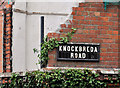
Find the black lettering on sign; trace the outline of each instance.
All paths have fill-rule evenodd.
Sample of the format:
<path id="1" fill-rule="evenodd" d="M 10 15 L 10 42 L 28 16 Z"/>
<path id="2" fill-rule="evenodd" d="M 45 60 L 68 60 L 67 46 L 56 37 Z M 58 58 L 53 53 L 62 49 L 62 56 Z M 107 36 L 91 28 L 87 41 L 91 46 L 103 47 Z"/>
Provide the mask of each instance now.
<path id="1" fill-rule="evenodd" d="M 69 60 L 84 61 L 99 61 L 100 55 L 100 44 L 86 43 L 82 43 L 84 44 L 61 44 L 58 48 L 58 55 L 56 56 L 58 56 L 57 60 Z"/>

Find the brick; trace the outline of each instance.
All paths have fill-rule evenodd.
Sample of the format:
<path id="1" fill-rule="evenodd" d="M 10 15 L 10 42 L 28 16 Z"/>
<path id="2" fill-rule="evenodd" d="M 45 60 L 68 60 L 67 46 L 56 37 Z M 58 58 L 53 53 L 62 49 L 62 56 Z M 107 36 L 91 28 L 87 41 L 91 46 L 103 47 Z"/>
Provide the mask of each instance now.
<path id="1" fill-rule="evenodd" d="M 0 14 L 4 13 L 2 12 L 4 11 L 0 10 Z"/>
<path id="2" fill-rule="evenodd" d="M 118 57 L 118 53 L 109 53 L 109 57 Z"/>
<path id="3" fill-rule="evenodd" d="M 113 13 L 118 13 L 118 8 L 114 8 L 110 9 L 112 8 L 109 9 L 108 7 L 107 11 Z"/>
<path id="4" fill-rule="evenodd" d="M 119 26 L 113 27 L 113 26 L 109 28 L 112 30 L 119 30 L 119 27 L 118 29 Z"/>
<path id="5" fill-rule="evenodd" d="M 88 14 L 88 12 L 84 12 L 81 14 L 87 16 Z"/>
<path id="6" fill-rule="evenodd" d="M 118 49 L 113 49 L 113 52 L 119 52 L 119 46 Z"/>
<path id="7" fill-rule="evenodd" d="M 96 20 L 103 21 L 108 21 L 109 20 L 108 17 L 98 17 L 98 19 Z"/>
<path id="8" fill-rule="evenodd" d="M 54 51 L 49 51 L 48 54 L 56 54 L 56 49 L 52 50 Z"/>
<path id="9" fill-rule="evenodd" d="M 105 39 L 109 39 L 111 37 L 108 35 L 98 35 L 97 38 Z"/>
<path id="10" fill-rule="evenodd" d="M 59 32 L 63 32 L 63 29 L 62 29 L 60 30 L 59 31 Z"/>
<path id="11" fill-rule="evenodd" d="M 90 30 L 89 33 L 91 34 L 95 34 L 96 32 L 96 30 Z"/>
<path id="12" fill-rule="evenodd" d="M 9 65 L 5 67 L 8 69 L 10 69 L 12 67 Z"/>
<path id="13" fill-rule="evenodd" d="M 79 42 L 79 40 L 75 38 L 73 38 L 69 41 L 72 42 L 76 42 L 74 43 Z"/>
<path id="14" fill-rule="evenodd" d="M 80 11 L 84 11 L 84 8 L 82 7 L 76 7 L 75 10 Z"/>
<path id="15" fill-rule="evenodd" d="M 84 25 L 73 25 L 74 29 L 75 28 L 83 29 L 84 27 Z"/>
<path id="16" fill-rule="evenodd" d="M 100 53 L 100 56 L 107 57 L 109 56 L 109 53 L 107 53 L 103 52 L 105 53 Z"/>
<path id="17" fill-rule="evenodd" d="M 77 11 L 77 15 L 82 15 L 82 12 Z"/>
<path id="18" fill-rule="evenodd" d="M 96 32 L 96 34 L 100 34 L 100 30 L 96 30 L 95 34 Z"/>
<path id="19" fill-rule="evenodd" d="M 82 24 L 88 24 L 89 26 L 90 22 L 91 21 L 80 21 L 77 23 Z"/>
<path id="20" fill-rule="evenodd" d="M 111 44 L 110 47 L 115 49 L 118 48 L 118 44 Z"/>
<path id="21" fill-rule="evenodd" d="M 113 13 L 113 17 L 117 17 L 118 15 L 119 14 Z"/>
<path id="22" fill-rule="evenodd" d="M 54 60 L 49 60 L 49 64 L 55 64 L 57 62 Z"/>
<path id="23" fill-rule="evenodd" d="M 11 64 L 11 62 L 9 61 L 7 62 L 5 63 L 7 64 Z"/>
<path id="24" fill-rule="evenodd" d="M 119 24 L 119 22 L 114 22 L 114 26 L 118 26 Z"/>
<path id="25" fill-rule="evenodd" d="M 97 38 L 97 35 L 95 34 L 89 34 L 88 33 L 87 38 Z"/>
<path id="26" fill-rule="evenodd" d="M 107 52 L 107 49 L 105 48 L 101 48 L 101 52 Z"/>
<path id="27" fill-rule="evenodd" d="M 108 19 L 110 20 L 108 21 L 118 21 L 118 18 L 116 17 L 112 17 Z"/>
<path id="28" fill-rule="evenodd" d="M 52 60 L 55 59 L 54 55 L 53 54 L 51 55 L 52 54 L 48 55 L 51 61 L 52 58 Z"/>
<path id="29" fill-rule="evenodd" d="M 66 24 L 61 24 L 61 28 L 65 28 L 66 26 Z"/>
<path id="30" fill-rule="evenodd" d="M 6 61 L 10 61 L 10 58 L 7 58 Z"/>
<path id="31" fill-rule="evenodd" d="M 113 31 L 114 36 L 115 35 L 118 35 L 119 32 L 117 31 Z"/>
<path id="32" fill-rule="evenodd" d="M 72 25 L 68 25 L 68 28 L 72 28 Z"/>
<path id="33" fill-rule="evenodd" d="M 107 34 L 113 34 L 113 31 L 109 30 L 107 30 Z"/>
<path id="34" fill-rule="evenodd" d="M 81 33 L 85 30 L 78 29 L 77 32 L 77 33 Z"/>
<path id="35" fill-rule="evenodd" d="M 100 3 L 95 4 L 97 3 L 92 3 L 91 6 L 92 7 L 100 8 L 98 7 L 102 8 L 103 6 L 103 4 L 98 4 Z"/>
<path id="36" fill-rule="evenodd" d="M 95 29 L 96 26 L 85 26 L 85 29 Z"/>
<path id="37" fill-rule="evenodd" d="M 95 11 L 104 12 L 104 8 L 97 8 L 97 10 Z"/>
<path id="38" fill-rule="evenodd" d="M 112 13 L 106 13 L 107 18 L 108 17 L 112 17 Z"/>
<path id="39" fill-rule="evenodd" d="M 102 43 L 104 41 L 101 39 L 92 39 L 92 42 L 95 43 Z"/>
<path id="40" fill-rule="evenodd" d="M 110 17 L 112 17 L 112 14 L 110 13 L 102 12 L 101 11 L 100 16 L 104 16 L 105 18 L 105 16 Z"/>
<path id="41" fill-rule="evenodd" d="M 2 73 L 2 67 L 0 67 L 0 73 Z"/>
<path id="42" fill-rule="evenodd" d="M 79 3 L 79 6 L 82 7 L 89 7 L 90 5 L 90 3 Z"/>
<path id="43" fill-rule="evenodd" d="M 95 17 L 96 16 L 100 16 L 100 12 L 94 12 Z"/>
<path id="44" fill-rule="evenodd" d="M 93 12 L 89 12 L 89 16 L 94 16 L 94 13 Z"/>
<path id="45" fill-rule="evenodd" d="M 118 62 L 109 62 L 108 66 L 109 65 L 118 65 Z"/>
<path id="46" fill-rule="evenodd" d="M 95 17 L 86 17 L 85 20 L 97 20 L 97 18 Z"/>
<path id="47" fill-rule="evenodd" d="M 103 39 L 103 42 L 106 43 L 114 43 L 115 41 L 111 39 Z"/>
<path id="48" fill-rule="evenodd" d="M 7 54 L 6 57 L 9 58 L 10 58 L 10 54 Z"/>
<path id="49" fill-rule="evenodd" d="M 106 30 L 102 29 L 100 30 L 100 34 L 106 34 L 108 32 Z"/>
<path id="50" fill-rule="evenodd" d="M 109 47 L 109 44 L 106 44 L 102 43 L 101 46 L 102 47 L 106 48 Z"/>
<path id="51" fill-rule="evenodd" d="M 75 15 L 75 12 L 72 12 L 71 15 Z"/>
<path id="52" fill-rule="evenodd" d="M 3 17 L 0 17 L 0 22 L 2 25 L 3 19 Z"/>
<path id="53" fill-rule="evenodd" d="M 86 36 L 87 35 L 79 34 L 74 34 L 73 37 L 78 38 L 85 38 Z"/>
<path id="54" fill-rule="evenodd" d="M 110 28 L 107 26 L 98 26 L 98 29 L 103 29 L 108 30 Z"/>
<path id="55" fill-rule="evenodd" d="M 78 42 L 88 43 L 89 42 L 90 44 L 91 40 L 90 38 L 81 38 L 77 40 L 79 41 Z"/>
<path id="56" fill-rule="evenodd" d="M 85 62 L 86 65 L 92 65 L 90 64 L 94 65 L 97 65 L 97 63 L 89 62 Z"/>
<path id="57" fill-rule="evenodd" d="M 64 29 L 63 32 L 70 32 L 70 29 Z"/>
<path id="58" fill-rule="evenodd" d="M 91 21 L 91 24 L 94 25 L 102 25 L 103 23 L 99 21 Z"/>
<path id="59" fill-rule="evenodd" d="M 115 61 L 115 58 L 113 57 L 107 57 L 103 58 L 103 61 Z"/>
<path id="60" fill-rule="evenodd" d="M 97 11 L 97 9 L 95 8 L 85 8 L 85 11 Z"/>
<path id="61" fill-rule="evenodd" d="M 10 53 L 12 51 L 6 51 L 6 53 Z"/>
<path id="62" fill-rule="evenodd" d="M 12 5 L 8 4 L 7 3 L 6 8 L 12 8 Z"/>
<path id="63" fill-rule="evenodd" d="M 73 19 L 80 20 L 84 20 L 84 16 L 73 16 Z"/>
<path id="64" fill-rule="evenodd" d="M 88 34 L 89 32 L 89 30 L 83 30 L 83 33 Z"/>
<path id="65" fill-rule="evenodd" d="M 0 54 L 1 53 L 4 51 L 0 50 Z"/>
<path id="66" fill-rule="evenodd" d="M 2 54 L 0 54 L 0 62 L 2 62 L 3 61 Z"/>
<path id="67" fill-rule="evenodd" d="M 110 35 L 110 38 L 113 39 L 118 39 L 119 38 L 118 35 Z"/>
<path id="68" fill-rule="evenodd" d="M 106 16 L 107 13 L 102 12 L 101 11 L 100 16 Z"/>
<path id="69" fill-rule="evenodd" d="M 72 24 L 74 25 L 78 24 L 79 21 L 77 20 L 72 20 Z"/>
<path id="70" fill-rule="evenodd" d="M 52 33 L 48 33 L 48 37 L 52 37 Z"/>
<path id="71" fill-rule="evenodd" d="M 114 22 L 103 22 L 103 25 L 107 26 L 108 25 L 112 26 L 113 24 L 114 26 Z"/>
<path id="72" fill-rule="evenodd" d="M 7 69 L 6 72 L 11 72 L 11 70 L 9 69 Z"/>
<path id="73" fill-rule="evenodd" d="M 76 9 L 76 7 L 72 7 L 72 10 L 75 11 Z"/>

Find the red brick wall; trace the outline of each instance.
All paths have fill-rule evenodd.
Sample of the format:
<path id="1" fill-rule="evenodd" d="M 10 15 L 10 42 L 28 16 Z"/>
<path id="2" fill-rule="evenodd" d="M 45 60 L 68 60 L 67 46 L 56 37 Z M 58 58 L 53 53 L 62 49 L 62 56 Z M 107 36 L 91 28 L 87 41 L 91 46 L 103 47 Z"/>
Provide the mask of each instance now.
<path id="1" fill-rule="evenodd" d="M 3 58 L 4 64 L 3 62 L 4 67 L 3 68 L 3 72 L 12 72 L 12 63 L 11 59 L 12 53 L 11 49 L 12 43 L 12 6 L 10 5 L 6 5 L 6 10 L 4 12 L 6 17 L 4 19 L 4 40 L 3 44 L 4 48 L 4 54 Z"/>
<path id="2" fill-rule="evenodd" d="M 0 9 L 0 73 L 3 72 L 11 72 L 11 68 L 12 68 L 10 60 L 11 54 L 10 56 L 11 50 L 10 52 L 11 47 L 11 43 L 10 43 L 12 35 L 11 36 L 12 30 L 11 20 L 10 13 L 11 15 L 10 11 L 12 11 L 11 8 L 12 8 L 11 5 L 8 5 L 7 2 L 5 2 L 2 4 L 0 3 L 1 4 Z M 5 15 L 6 13 L 6 18 L 2 15 L 4 14 Z M 3 47 L 4 49 L 6 51 L 3 51 Z M 4 38 L 3 36 L 4 34 Z M 7 10 L 4 10 L 5 9 Z"/>
<path id="3" fill-rule="evenodd" d="M 66 61 L 57 61 L 57 59 L 56 54 L 57 56 L 56 49 L 54 51 L 50 51 L 49 53 L 49 56 L 48 67 L 83 67 L 88 68 L 86 67 L 93 68 L 116 68 L 120 67 L 119 62 L 120 64 L 119 51 L 120 53 L 119 46 L 119 39 L 120 37 L 118 27 L 119 21 L 118 23 L 118 18 L 119 10 L 118 6 L 113 5 L 109 5 L 107 8 L 107 10 L 104 10 L 104 5 L 101 1 L 101 3 L 92 3 L 88 2 L 90 3 L 81 3 L 80 2 L 79 7 L 73 7 L 73 10 L 71 15 L 73 16 L 72 22 L 71 22 L 68 24 L 62 24 L 61 27 L 60 33 L 56 34 L 57 33 L 50 33 L 49 32 L 48 37 L 58 37 L 65 36 L 66 33 L 70 31 L 72 27 L 77 28 L 77 32 L 72 36 L 72 38 L 71 42 L 76 43 L 100 43 L 101 48 L 100 49 L 100 62 L 90 62 Z"/>

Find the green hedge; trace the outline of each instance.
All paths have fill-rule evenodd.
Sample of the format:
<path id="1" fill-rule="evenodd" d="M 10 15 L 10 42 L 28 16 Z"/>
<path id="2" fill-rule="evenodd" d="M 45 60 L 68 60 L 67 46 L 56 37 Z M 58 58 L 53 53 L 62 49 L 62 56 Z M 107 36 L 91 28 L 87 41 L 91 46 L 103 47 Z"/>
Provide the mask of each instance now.
<path id="1" fill-rule="evenodd" d="M 84 70 L 72 69 L 64 70 L 60 70 L 56 69 L 58 70 L 53 70 L 49 72 L 43 72 L 37 71 L 30 73 L 26 73 L 25 77 L 20 77 L 19 75 L 14 73 L 11 77 L 11 79 L 10 77 L 11 83 L 7 83 L 2 86 L 2 88 L 103 88 L 107 85 L 105 83 L 99 80 L 96 79 L 99 77 L 99 74 L 95 73 L 91 73 L 93 72 L 89 70 Z"/>

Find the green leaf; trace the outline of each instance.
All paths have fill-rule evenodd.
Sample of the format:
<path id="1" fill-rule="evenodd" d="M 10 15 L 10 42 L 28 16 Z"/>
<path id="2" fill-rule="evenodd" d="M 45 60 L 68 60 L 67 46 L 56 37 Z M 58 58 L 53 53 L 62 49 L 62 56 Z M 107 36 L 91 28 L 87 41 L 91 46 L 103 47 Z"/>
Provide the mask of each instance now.
<path id="1" fill-rule="evenodd" d="M 71 28 L 75 31 L 78 29 L 75 28 Z"/>

